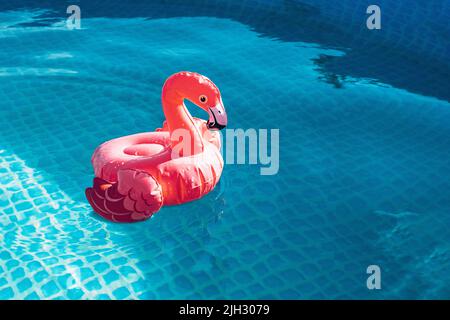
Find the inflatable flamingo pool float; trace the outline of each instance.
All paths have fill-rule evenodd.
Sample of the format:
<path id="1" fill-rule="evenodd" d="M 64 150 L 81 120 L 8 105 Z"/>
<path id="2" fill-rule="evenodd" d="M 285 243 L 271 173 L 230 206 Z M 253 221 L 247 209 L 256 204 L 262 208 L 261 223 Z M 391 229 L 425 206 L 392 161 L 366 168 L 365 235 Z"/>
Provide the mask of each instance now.
<path id="1" fill-rule="evenodd" d="M 164 84 L 162 92 L 162 105 L 166 120 L 162 127 L 153 132 L 133 134 L 108 141 L 97 147 L 91 159 L 95 173 L 93 188 L 86 188 L 86 196 L 94 211 L 105 218 L 117 222 L 133 222 L 147 219 L 164 205 L 180 204 L 200 198 L 213 189 L 219 180 L 223 167 L 223 161 L 220 151 L 220 136 L 215 130 L 224 128 L 227 123 L 227 118 L 219 90 L 209 79 L 199 74 L 190 72 L 179 72 L 169 77 Z M 185 98 L 209 113 L 208 121 L 192 117 L 184 104 Z"/>

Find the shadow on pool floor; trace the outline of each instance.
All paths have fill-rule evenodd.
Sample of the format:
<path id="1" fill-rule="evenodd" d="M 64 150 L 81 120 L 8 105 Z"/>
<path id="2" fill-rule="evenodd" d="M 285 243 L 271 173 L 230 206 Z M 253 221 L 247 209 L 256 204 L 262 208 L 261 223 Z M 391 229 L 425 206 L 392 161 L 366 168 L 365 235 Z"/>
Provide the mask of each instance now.
<path id="1" fill-rule="evenodd" d="M 315 43 L 325 47 L 338 48 L 347 52 L 343 56 L 317 61 L 320 65 L 318 69 L 323 75 L 323 79 L 328 82 L 333 79 L 350 77 L 357 78 L 367 78 L 426 96 L 432 96 L 450 102 L 450 92 L 446 83 L 450 77 L 450 67 L 447 62 L 438 60 L 430 52 L 428 56 L 415 51 L 413 46 L 406 48 L 400 46 L 391 39 L 379 35 L 371 37 L 349 25 L 343 26 L 331 20 L 316 7 L 300 1 L 290 0 L 281 0 L 279 5 L 274 4 L 270 5 L 259 3 L 251 5 L 247 3 L 221 0 L 214 1 L 192 0 L 187 4 L 180 0 L 161 0 L 151 1 L 133 0 L 125 2 L 100 0 L 94 1 L 67 1 L 63 4 L 57 0 L 34 1 L 30 0 L 22 0 L 0 4 L 0 10 L 39 9 L 50 10 L 31 23 L 25 23 L 20 26 L 40 26 L 49 25 L 67 17 L 66 9 L 69 4 L 78 4 L 82 9 L 82 18 L 106 17 L 111 18 L 126 18 L 141 17 L 152 19 L 179 17 L 214 17 L 231 19 L 247 25 L 263 36 L 283 41 Z M 423 38 L 433 38 L 431 30 L 429 34 L 422 34 Z"/>

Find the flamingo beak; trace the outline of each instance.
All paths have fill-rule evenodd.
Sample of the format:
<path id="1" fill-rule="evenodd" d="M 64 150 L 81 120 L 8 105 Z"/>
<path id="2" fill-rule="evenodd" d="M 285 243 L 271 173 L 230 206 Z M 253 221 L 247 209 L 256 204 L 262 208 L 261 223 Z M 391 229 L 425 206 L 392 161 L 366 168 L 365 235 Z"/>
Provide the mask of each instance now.
<path id="1" fill-rule="evenodd" d="M 213 130 L 220 130 L 226 127 L 227 123 L 227 115 L 225 111 L 225 109 L 221 100 L 220 101 L 217 105 L 213 107 L 209 107 L 208 111 L 209 117 L 207 124 L 208 129 Z"/>

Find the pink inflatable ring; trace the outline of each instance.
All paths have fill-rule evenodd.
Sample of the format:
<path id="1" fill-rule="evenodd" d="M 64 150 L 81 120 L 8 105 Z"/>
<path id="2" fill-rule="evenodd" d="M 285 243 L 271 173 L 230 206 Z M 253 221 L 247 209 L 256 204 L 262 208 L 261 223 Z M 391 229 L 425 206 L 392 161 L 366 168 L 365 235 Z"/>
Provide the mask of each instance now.
<path id="1" fill-rule="evenodd" d="M 108 141 L 97 147 L 91 159 L 95 173 L 93 187 L 85 189 L 86 196 L 94 211 L 105 218 L 117 222 L 133 222 L 147 219 L 164 205 L 175 205 L 198 199 L 212 190 L 219 180 L 223 167 L 223 161 L 220 151 L 220 136 L 215 130 L 224 128 L 227 123 L 227 117 L 218 88 L 207 78 L 199 74 L 190 72 L 179 72 L 169 77 L 164 84 L 162 92 L 162 105 L 166 120 L 162 127 L 153 132 L 130 135 Z M 192 117 L 184 104 L 185 98 L 209 113 L 208 121 Z"/>

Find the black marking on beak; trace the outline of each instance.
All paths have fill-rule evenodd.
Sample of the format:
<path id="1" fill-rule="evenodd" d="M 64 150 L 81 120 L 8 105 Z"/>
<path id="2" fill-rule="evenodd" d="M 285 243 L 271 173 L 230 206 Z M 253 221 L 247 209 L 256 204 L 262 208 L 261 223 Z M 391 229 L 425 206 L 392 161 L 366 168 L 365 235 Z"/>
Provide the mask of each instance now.
<path id="1" fill-rule="evenodd" d="M 220 130 L 226 127 L 226 125 L 219 124 L 217 120 L 216 116 L 214 112 L 211 108 L 209 108 L 210 112 L 214 119 L 214 122 L 210 122 L 210 121 L 208 118 L 207 125 L 208 129 L 215 130 Z"/>

